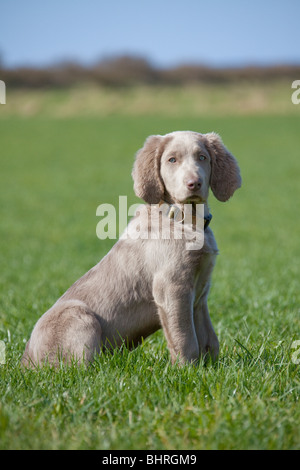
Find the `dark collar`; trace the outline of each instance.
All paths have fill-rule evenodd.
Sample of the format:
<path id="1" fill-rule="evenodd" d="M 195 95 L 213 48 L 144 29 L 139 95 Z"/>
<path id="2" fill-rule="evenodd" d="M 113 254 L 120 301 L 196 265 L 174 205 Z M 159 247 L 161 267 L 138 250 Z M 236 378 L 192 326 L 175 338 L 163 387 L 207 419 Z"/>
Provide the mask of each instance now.
<path id="1" fill-rule="evenodd" d="M 167 214 L 169 218 L 179 222 L 183 222 L 184 218 L 184 213 L 182 209 L 175 204 L 171 204 L 166 202 L 162 200 L 158 203 L 160 207 L 163 203 L 164 204 L 168 206 L 168 210 Z M 210 223 L 212 219 L 212 215 L 210 212 L 208 215 L 204 216 L 204 230 L 206 230 Z M 194 223 L 196 223 L 196 219 L 194 217 L 196 217 L 197 216 L 193 216 L 193 224 Z M 178 217 L 179 215 L 179 221 L 178 219 L 177 221 Z"/>
<path id="2" fill-rule="evenodd" d="M 211 221 L 213 216 L 212 215 L 210 212 L 208 215 L 204 217 L 204 230 L 206 230 L 206 229 L 209 225 Z"/>

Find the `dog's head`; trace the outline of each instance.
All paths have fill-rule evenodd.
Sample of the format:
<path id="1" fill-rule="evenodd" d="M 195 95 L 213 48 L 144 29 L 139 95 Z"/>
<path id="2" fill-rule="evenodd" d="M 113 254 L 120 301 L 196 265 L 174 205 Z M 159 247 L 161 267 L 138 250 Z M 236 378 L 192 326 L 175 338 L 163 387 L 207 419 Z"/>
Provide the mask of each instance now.
<path id="1" fill-rule="evenodd" d="M 155 204 L 163 200 L 172 203 L 185 203 L 193 201 L 200 203 L 206 202 L 210 186 L 216 198 L 221 201 L 227 201 L 241 185 L 241 179 L 238 164 L 233 156 L 224 145 L 220 137 L 214 133 L 202 134 L 189 131 L 177 131 L 164 136 L 156 135 L 148 137 L 142 149 L 137 152 L 132 174 L 134 181 L 134 188 L 136 195 L 150 204 Z"/>

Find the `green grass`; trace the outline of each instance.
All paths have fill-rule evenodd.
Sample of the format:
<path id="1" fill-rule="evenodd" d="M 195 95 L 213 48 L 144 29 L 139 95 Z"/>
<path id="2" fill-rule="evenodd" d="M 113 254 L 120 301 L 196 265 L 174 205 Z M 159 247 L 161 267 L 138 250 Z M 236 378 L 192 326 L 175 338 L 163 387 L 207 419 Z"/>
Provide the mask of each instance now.
<path id="1" fill-rule="evenodd" d="M 140 117 L 72 118 L 64 119 L 11 117 L 0 120 L 0 241 L 0 339 L 6 344 L 6 363 L 0 366 L 0 449 L 300 449 L 299 365 L 292 362 L 292 341 L 300 340 L 299 307 L 299 201 L 300 147 L 299 116 L 288 116 L 209 117 L 195 118 Z M 73 282 L 103 257 L 113 244 L 112 240 L 101 241 L 96 238 L 96 207 L 104 202 L 117 204 L 119 195 L 129 195 L 129 204 L 136 202 L 130 176 L 134 153 L 149 134 L 166 132 L 177 129 L 220 132 L 227 147 L 238 157 L 243 177 L 243 186 L 229 203 L 223 204 L 211 198 L 212 226 L 220 249 L 209 300 L 210 313 L 221 344 L 220 360 L 215 364 L 177 367 L 171 365 L 163 334 L 159 331 L 133 352 L 125 350 L 102 356 L 88 369 L 73 366 L 54 370 L 48 367 L 33 372 L 20 369 L 19 361 L 34 323 Z"/>
<path id="2" fill-rule="evenodd" d="M 67 89 L 30 89 L 26 90 L 8 89 L 7 94 L 7 104 L 1 110 L 5 116 L 44 117 L 66 118 L 71 117 L 105 117 L 114 115 L 131 116 L 146 116 L 150 115 L 179 117 L 184 115 L 192 117 L 207 116 L 257 115 L 280 114 L 299 115 L 298 108 L 291 101 L 292 90 L 289 78 L 267 82 L 243 81 L 219 85 L 213 84 L 193 84 L 181 86 L 150 86 L 144 85 L 120 88 L 83 85 Z"/>

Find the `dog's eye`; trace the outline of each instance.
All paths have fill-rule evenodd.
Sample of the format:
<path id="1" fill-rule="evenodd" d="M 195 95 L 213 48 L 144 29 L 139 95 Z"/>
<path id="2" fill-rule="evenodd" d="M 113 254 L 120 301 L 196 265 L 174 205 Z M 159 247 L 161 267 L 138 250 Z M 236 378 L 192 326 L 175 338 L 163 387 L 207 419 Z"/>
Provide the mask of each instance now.
<path id="1" fill-rule="evenodd" d="M 171 157 L 170 159 L 169 157 L 169 162 L 171 163 L 175 163 L 176 162 L 176 158 L 175 157 Z"/>
<path id="2" fill-rule="evenodd" d="M 206 158 L 206 156 L 200 154 L 199 157 L 198 155 L 199 160 L 204 161 Z"/>

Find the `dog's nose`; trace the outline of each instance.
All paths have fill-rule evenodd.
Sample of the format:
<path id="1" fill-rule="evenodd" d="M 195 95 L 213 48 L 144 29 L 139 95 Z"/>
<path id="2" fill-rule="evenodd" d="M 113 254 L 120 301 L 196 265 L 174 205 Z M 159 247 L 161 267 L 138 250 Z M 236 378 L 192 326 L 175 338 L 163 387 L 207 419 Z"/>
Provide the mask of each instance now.
<path id="1" fill-rule="evenodd" d="M 201 185 L 201 180 L 199 179 L 189 179 L 186 184 L 188 189 L 192 191 L 196 191 L 196 190 L 200 189 Z"/>

